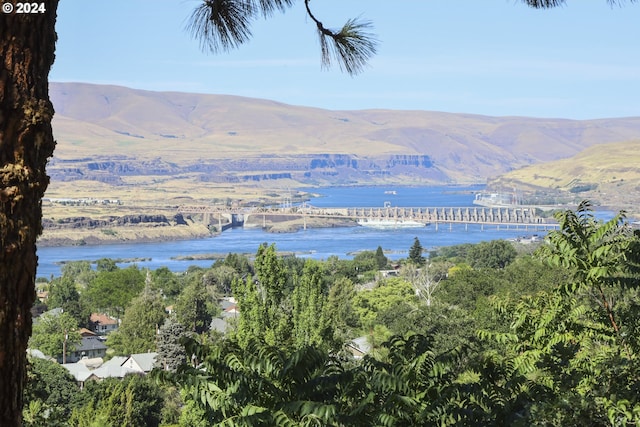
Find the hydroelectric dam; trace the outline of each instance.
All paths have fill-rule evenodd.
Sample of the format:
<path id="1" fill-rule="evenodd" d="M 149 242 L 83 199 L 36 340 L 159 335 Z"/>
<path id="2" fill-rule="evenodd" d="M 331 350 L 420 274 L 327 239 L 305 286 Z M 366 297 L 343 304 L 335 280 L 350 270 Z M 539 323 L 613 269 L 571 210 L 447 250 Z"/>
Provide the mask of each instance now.
<path id="1" fill-rule="evenodd" d="M 229 226 L 242 226 L 251 217 L 261 219 L 265 227 L 268 219 L 275 217 L 296 217 L 302 219 L 306 230 L 306 218 L 330 218 L 342 220 L 352 220 L 359 225 L 386 228 L 418 226 L 433 226 L 437 229 L 441 225 L 464 224 L 478 224 L 482 226 L 515 227 L 527 230 L 546 230 L 556 228 L 558 225 L 554 218 L 547 218 L 537 215 L 538 209 L 534 206 L 496 207 L 398 207 L 394 206 L 374 207 L 336 207 L 328 208 L 314 207 L 306 202 L 298 206 L 276 207 L 225 207 L 201 205 L 183 205 L 178 207 L 178 214 L 201 214 L 204 222 L 211 224 L 217 223 L 220 231 Z"/>

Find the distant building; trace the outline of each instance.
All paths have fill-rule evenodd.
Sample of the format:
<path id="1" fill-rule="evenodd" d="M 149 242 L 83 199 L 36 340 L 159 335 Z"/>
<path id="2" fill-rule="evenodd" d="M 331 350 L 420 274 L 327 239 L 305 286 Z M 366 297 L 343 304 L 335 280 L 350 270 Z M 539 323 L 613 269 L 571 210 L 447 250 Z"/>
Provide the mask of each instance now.
<path id="1" fill-rule="evenodd" d="M 346 344 L 346 348 L 348 352 L 350 352 L 355 359 L 360 359 L 362 358 L 371 351 L 371 347 L 366 336 L 362 336 L 352 340 Z"/>
<path id="2" fill-rule="evenodd" d="M 96 333 L 86 328 L 80 328 L 79 332 L 82 338 L 83 337 L 96 337 L 97 335 Z"/>
<path id="3" fill-rule="evenodd" d="M 119 320 L 105 314 L 97 313 L 92 313 L 90 316 L 90 327 L 92 331 L 99 335 L 105 335 L 113 331 L 118 329 L 119 324 Z"/>
<path id="4" fill-rule="evenodd" d="M 71 362 L 75 362 L 85 358 L 100 358 L 105 356 L 107 348 L 103 341 L 96 336 L 83 336 L 79 345 L 67 355 L 67 361 Z"/>
<path id="5" fill-rule="evenodd" d="M 102 363 L 102 359 L 98 358 L 90 359 L 83 359 L 74 363 L 68 363 L 61 365 L 65 368 L 73 375 L 81 389 L 82 389 L 87 381 L 100 381 L 106 378 L 123 378 L 129 374 L 145 375 L 153 369 L 157 357 L 157 353 L 139 353 L 128 356 L 117 356 L 110 359 L 109 361 Z"/>
<path id="6" fill-rule="evenodd" d="M 86 382 L 89 381 L 96 381 L 100 379 L 94 375 L 94 372 L 89 369 L 86 365 L 82 363 L 77 362 L 75 363 L 69 363 L 61 365 L 62 366 L 69 371 L 69 372 L 75 379 L 81 391 L 83 389 Z"/>
<path id="7" fill-rule="evenodd" d="M 153 352 L 148 353 L 144 353 L 132 354 L 121 366 L 139 373 L 146 373 L 150 372 L 153 368 L 157 357 L 157 353 Z"/>

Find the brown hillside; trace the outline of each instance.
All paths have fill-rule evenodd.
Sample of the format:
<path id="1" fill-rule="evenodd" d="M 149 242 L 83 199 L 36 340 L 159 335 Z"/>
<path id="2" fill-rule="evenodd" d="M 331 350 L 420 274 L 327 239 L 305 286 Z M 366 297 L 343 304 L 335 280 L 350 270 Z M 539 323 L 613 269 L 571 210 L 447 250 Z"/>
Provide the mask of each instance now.
<path id="1" fill-rule="evenodd" d="M 54 131 L 59 145 L 50 169 L 55 179 L 92 179 L 116 183 L 123 174 L 175 175 L 189 169 L 205 181 L 286 180 L 316 184 L 382 182 L 483 182 L 487 179 L 524 166 L 569 157 L 590 146 L 640 137 L 640 117 L 583 121 L 513 117 L 493 117 L 420 111 L 369 110 L 351 111 L 332 111 L 235 96 L 143 91 L 121 87 L 73 83 L 52 83 L 50 91 L 55 108 Z M 99 161 L 99 165 L 87 165 L 89 161 Z M 92 176 L 94 170 L 100 170 L 100 176 Z"/>
<path id="2" fill-rule="evenodd" d="M 570 197 L 575 201 L 586 199 L 618 209 L 624 209 L 633 213 L 639 213 L 640 195 L 640 138 L 638 140 L 592 146 L 572 157 L 542 164 L 534 165 L 510 172 L 492 181 L 489 186 L 497 189 L 514 188 L 540 193 L 550 191 Z"/>

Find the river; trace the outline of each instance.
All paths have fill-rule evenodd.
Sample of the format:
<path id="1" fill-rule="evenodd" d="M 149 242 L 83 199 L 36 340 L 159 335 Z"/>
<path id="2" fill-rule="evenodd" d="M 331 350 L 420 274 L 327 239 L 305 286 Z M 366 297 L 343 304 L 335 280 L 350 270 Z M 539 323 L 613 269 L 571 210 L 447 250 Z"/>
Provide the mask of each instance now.
<path id="1" fill-rule="evenodd" d="M 62 261 L 87 260 L 92 261 L 102 258 L 125 259 L 145 259 L 135 263 L 139 266 L 155 269 L 164 265 L 173 271 L 184 271 L 191 265 L 210 267 L 213 260 L 178 260 L 173 258 L 203 254 L 215 254 L 239 253 L 254 254 L 261 243 L 275 243 L 279 251 L 294 252 L 298 256 L 324 260 L 333 254 L 341 258 L 351 258 L 356 251 L 375 250 L 380 245 L 391 260 L 406 257 L 415 237 L 418 237 L 423 247 L 427 249 L 458 244 L 512 238 L 535 233 L 522 227 L 499 228 L 486 226 L 457 224 L 452 226 L 440 225 L 437 230 L 434 225 L 417 228 L 379 229 L 363 227 L 331 228 L 302 230 L 295 233 L 274 234 L 265 232 L 260 229 L 236 228 L 228 230 L 215 237 L 193 240 L 152 243 L 135 243 L 91 246 L 47 247 L 38 249 L 39 262 L 37 275 L 42 277 L 59 276 Z M 382 207 L 386 201 L 398 207 L 458 207 L 473 206 L 474 193 L 481 190 L 482 186 L 461 187 L 456 186 L 406 187 L 395 186 L 391 187 L 372 186 L 368 187 L 336 187 L 308 190 L 323 195 L 310 201 L 312 205 L 320 207 Z"/>

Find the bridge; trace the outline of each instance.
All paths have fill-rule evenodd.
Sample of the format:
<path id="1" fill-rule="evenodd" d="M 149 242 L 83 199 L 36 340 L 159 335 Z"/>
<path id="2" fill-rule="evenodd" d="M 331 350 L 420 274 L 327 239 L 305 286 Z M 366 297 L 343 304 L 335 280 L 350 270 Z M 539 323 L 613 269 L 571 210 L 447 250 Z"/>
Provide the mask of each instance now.
<path id="1" fill-rule="evenodd" d="M 506 226 L 517 225 L 525 228 L 542 229 L 555 228 L 557 224 L 554 219 L 541 217 L 536 214 L 536 208 L 532 206 L 504 207 L 394 207 L 390 206 L 378 207 L 351 207 L 319 208 L 306 203 L 299 206 L 275 207 L 256 207 L 234 208 L 201 205 L 193 206 L 182 205 L 178 209 L 178 213 L 185 214 L 202 214 L 205 222 L 210 223 L 212 219 L 217 219 L 221 231 L 223 227 L 222 220 L 229 225 L 242 225 L 252 216 L 262 217 L 264 226 L 268 217 L 278 216 L 299 217 L 304 219 L 304 226 L 306 230 L 306 218 L 323 218 L 350 219 L 362 225 L 376 226 L 383 225 L 391 227 L 396 226 L 400 227 L 410 225 L 434 225 L 437 229 L 439 224 L 474 224 L 499 226 Z"/>

